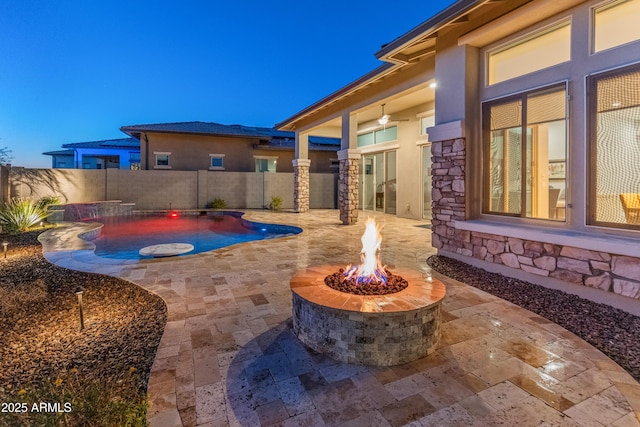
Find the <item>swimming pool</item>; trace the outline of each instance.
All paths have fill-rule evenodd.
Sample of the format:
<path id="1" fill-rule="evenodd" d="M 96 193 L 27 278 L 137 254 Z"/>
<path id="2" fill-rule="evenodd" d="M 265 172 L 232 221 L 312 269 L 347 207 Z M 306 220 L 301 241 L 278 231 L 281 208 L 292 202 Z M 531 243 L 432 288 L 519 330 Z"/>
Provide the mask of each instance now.
<path id="1" fill-rule="evenodd" d="M 293 226 L 252 222 L 241 218 L 244 213 L 238 212 L 224 212 L 205 215 L 187 215 L 178 213 L 174 216 L 168 215 L 134 215 L 118 217 L 106 217 L 96 220 L 104 224 L 97 237 L 89 239 L 96 246 L 95 254 L 102 257 L 120 259 L 147 259 L 152 257 L 139 255 L 140 249 L 148 246 L 171 243 L 187 243 L 194 246 L 194 250 L 184 255 L 189 255 L 208 251 L 244 242 L 289 236 L 302 232 L 301 228 Z"/>

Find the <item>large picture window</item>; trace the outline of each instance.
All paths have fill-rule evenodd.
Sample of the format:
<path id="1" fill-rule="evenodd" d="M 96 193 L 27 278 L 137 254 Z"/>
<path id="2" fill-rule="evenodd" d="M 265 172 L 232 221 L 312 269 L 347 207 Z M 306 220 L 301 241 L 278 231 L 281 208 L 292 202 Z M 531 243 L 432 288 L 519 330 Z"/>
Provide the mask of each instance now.
<path id="1" fill-rule="evenodd" d="M 589 223 L 614 227 L 640 229 L 640 65 L 591 77 L 589 81 L 590 107 L 590 128 L 589 197 Z"/>
<path id="2" fill-rule="evenodd" d="M 637 23 L 637 18 L 640 13 L 640 0 L 616 0 L 605 4 L 594 9 L 593 16 L 593 51 L 598 52 L 638 40 L 640 40 L 640 27 Z"/>
<path id="3" fill-rule="evenodd" d="M 551 87 L 517 95 L 483 104 L 484 176 L 483 180 L 484 192 L 483 212 L 488 213 L 530 218 L 565 220 L 565 205 L 567 185 L 566 131 L 567 127 L 566 92 L 565 83 Z"/>
<path id="4" fill-rule="evenodd" d="M 491 85 L 559 64 L 570 60 L 571 36 L 571 21 L 564 21 L 547 29 L 534 32 L 523 39 L 496 50 L 490 51 L 487 56 L 488 66 L 488 84 Z"/>

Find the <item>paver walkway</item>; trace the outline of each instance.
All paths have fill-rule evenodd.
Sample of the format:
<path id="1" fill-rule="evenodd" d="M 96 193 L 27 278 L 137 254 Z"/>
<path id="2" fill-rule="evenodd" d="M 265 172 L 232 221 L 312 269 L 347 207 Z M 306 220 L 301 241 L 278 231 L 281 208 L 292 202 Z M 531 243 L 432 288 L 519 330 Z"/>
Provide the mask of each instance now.
<path id="1" fill-rule="evenodd" d="M 291 297 L 288 280 L 296 270 L 319 264 L 359 262 L 360 237 L 367 214 L 361 212 L 361 222 L 355 226 L 339 226 L 337 211 L 315 210 L 302 214 L 249 211 L 246 217 L 257 221 L 298 225 L 305 231 L 294 237 L 246 243 L 204 254 L 126 264 L 97 258 L 84 242 L 76 240 L 77 228 L 55 229 L 42 241 L 46 258 L 55 263 L 73 269 L 104 273 L 127 279 L 161 296 L 167 303 L 169 318 L 153 366 L 149 384 L 149 419 L 151 426 L 450 426 L 640 426 L 640 385 L 614 362 L 573 334 L 535 314 L 456 281 L 440 277 L 448 289 L 444 305 L 443 337 L 437 352 L 423 359 L 396 367 L 367 367 L 339 363 L 307 350 L 291 332 Z M 425 223 L 376 214 L 376 220 L 383 225 L 382 260 L 386 265 L 417 269 L 432 274 L 424 260 L 433 252 Z"/>

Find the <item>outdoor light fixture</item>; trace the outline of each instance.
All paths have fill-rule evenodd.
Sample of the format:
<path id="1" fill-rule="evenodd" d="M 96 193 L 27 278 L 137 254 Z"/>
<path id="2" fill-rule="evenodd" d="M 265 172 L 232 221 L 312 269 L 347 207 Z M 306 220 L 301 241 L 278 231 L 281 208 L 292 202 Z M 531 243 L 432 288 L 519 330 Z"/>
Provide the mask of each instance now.
<path id="1" fill-rule="evenodd" d="M 4 256 L 5 260 L 7 257 L 7 251 L 9 243 L 5 241 L 5 242 L 2 243 Z"/>
<path id="2" fill-rule="evenodd" d="M 382 104 L 382 114 L 380 118 L 378 119 L 378 123 L 383 126 L 387 124 L 389 120 L 389 116 L 384 113 L 384 110 L 385 104 Z"/>
<path id="3" fill-rule="evenodd" d="M 434 82 L 430 84 L 429 87 L 431 88 L 435 88 L 437 86 L 436 82 Z"/>
<path id="4" fill-rule="evenodd" d="M 40 221 L 40 224 L 41 228 L 44 228 L 44 222 L 42 221 Z"/>
<path id="5" fill-rule="evenodd" d="M 76 289 L 75 294 L 77 295 L 80 312 L 80 318 L 81 330 L 84 330 L 85 326 L 84 324 L 83 307 L 83 299 L 82 301 L 83 288 L 79 285 Z"/>

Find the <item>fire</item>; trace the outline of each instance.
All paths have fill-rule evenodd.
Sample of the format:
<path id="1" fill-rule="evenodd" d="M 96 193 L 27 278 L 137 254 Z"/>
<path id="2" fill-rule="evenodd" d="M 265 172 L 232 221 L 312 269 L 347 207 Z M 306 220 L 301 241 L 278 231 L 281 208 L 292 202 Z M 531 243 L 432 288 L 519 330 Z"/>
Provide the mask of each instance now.
<path id="1" fill-rule="evenodd" d="M 380 263 L 380 251 L 382 238 L 380 232 L 380 228 L 376 223 L 374 219 L 369 218 L 366 223 L 366 227 L 361 239 L 363 246 L 361 253 L 361 264 L 356 266 L 347 266 L 344 276 L 344 280 L 354 279 L 359 283 L 378 283 L 386 285 L 386 275 L 384 266 Z"/>

